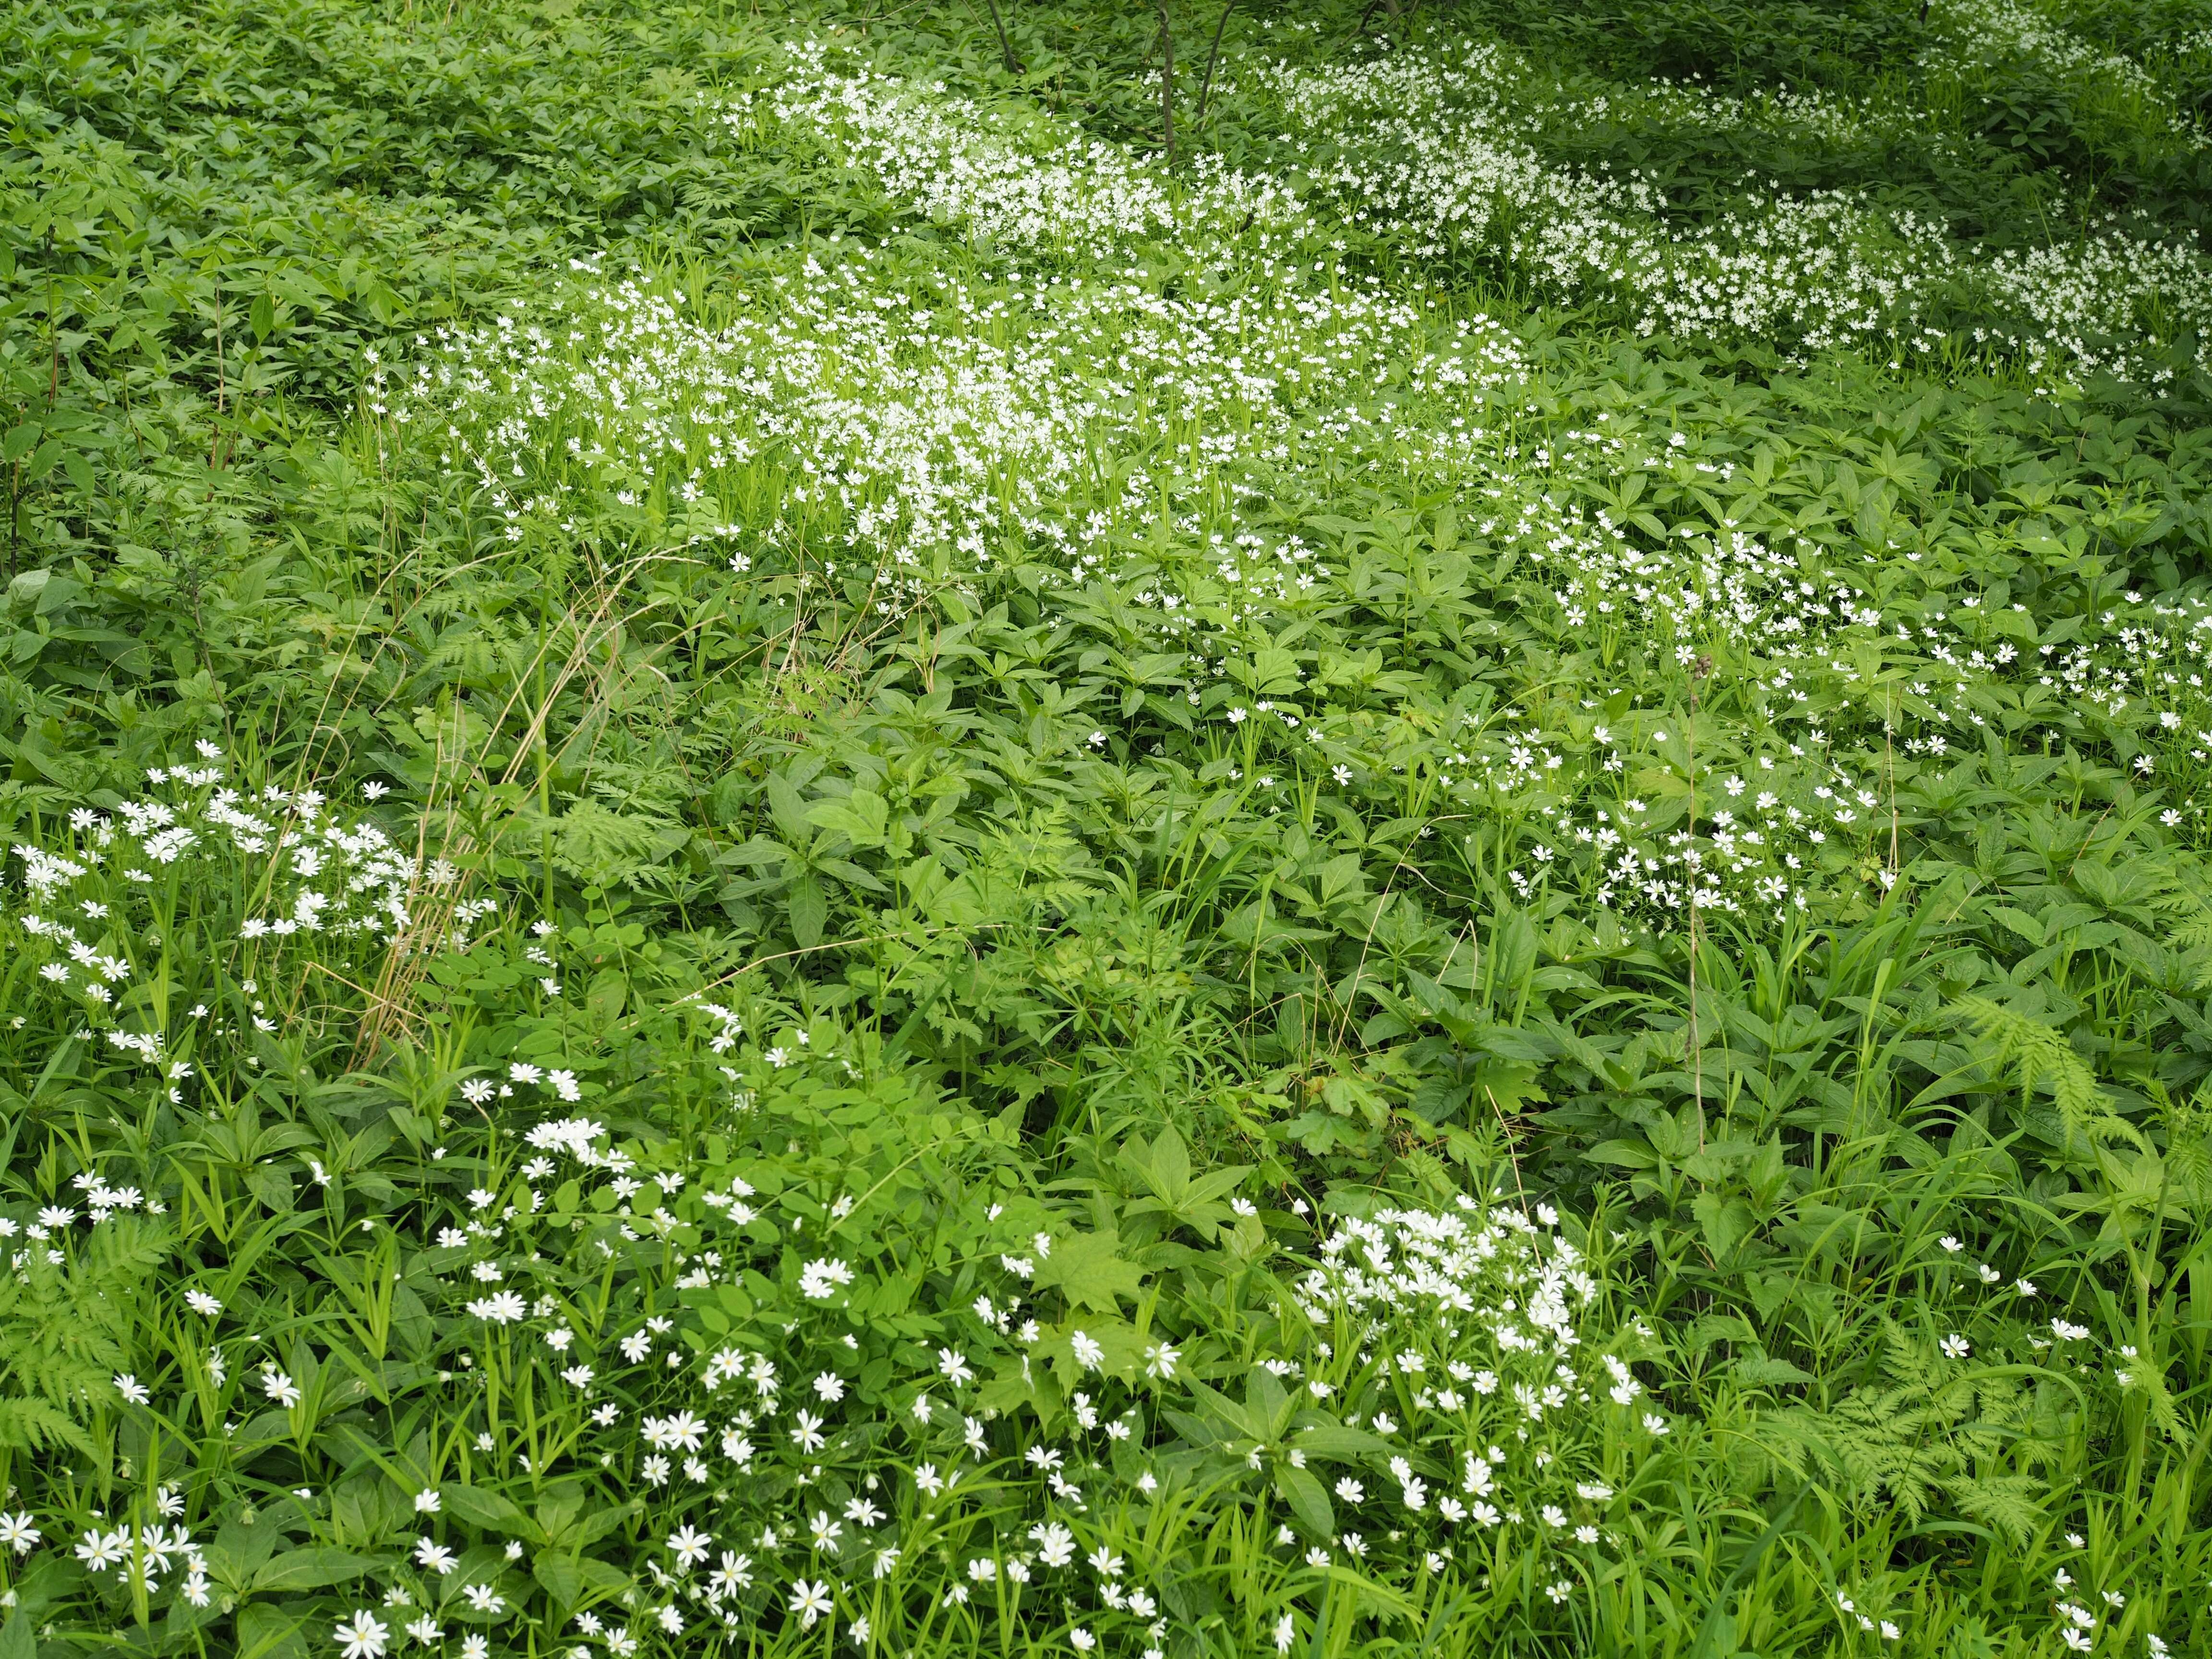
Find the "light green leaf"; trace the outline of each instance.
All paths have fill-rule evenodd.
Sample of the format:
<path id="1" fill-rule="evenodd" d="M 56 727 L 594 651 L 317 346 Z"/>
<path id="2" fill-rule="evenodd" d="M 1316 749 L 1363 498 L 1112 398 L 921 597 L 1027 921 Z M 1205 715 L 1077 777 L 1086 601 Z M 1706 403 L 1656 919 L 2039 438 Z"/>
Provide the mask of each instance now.
<path id="1" fill-rule="evenodd" d="M 1051 1252 L 1037 1261 L 1034 1282 L 1039 1288 L 1060 1287 L 1071 1303 L 1107 1312 L 1115 1311 L 1119 1297 L 1136 1297 L 1141 1287 L 1141 1272 L 1137 1267 L 1118 1257 L 1119 1236 L 1112 1232 L 1075 1233 L 1055 1239 Z"/>

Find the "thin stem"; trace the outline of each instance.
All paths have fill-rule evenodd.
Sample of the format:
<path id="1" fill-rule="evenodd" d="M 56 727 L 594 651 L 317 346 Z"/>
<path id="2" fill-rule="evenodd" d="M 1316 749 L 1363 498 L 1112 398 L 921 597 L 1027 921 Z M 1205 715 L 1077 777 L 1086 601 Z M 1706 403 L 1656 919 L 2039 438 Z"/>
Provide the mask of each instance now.
<path id="1" fill-rule="evenodd" d="M 1169 0 L 1159 0 L 1161 27 L 1161 46 L 1163 62 L 1161 77 L 1161 104 L 1164 155 L 1170 164 L 1173 162 L 1175 152 L 1173 112 L 1173 44 Z"/>
<path id="2" fill-rule="evenodd" d="M 1688 1038 L 1698 1125 L 1698 1151 L 1705 1150 L 1706 1117 L 1702 1089 L 1702 1050 L 1698 1021 L 1698 971 L 1701 924 L 1698 899 L 1699 867 L 1695 860 L 1697 802 L 1695 749 L 1696 723 L 1699 705 L 1699 688 L 1711 670 L 1711 658 L 1701 654 L 1693 668 L 1686 733 L 1688 757 L 1688 852 L 1691 859 L 1687 884 L 1689 915 L 1688 1011 Z"/>
<path id="3" fill-rule="evenodd" d="M 210 471 L 216 468 L 220 453 L 222 435 L 222 424 L 227 404 L 227 371 L 222 325 L 222 285 L 219 271 L 215 280 L 213 323 L 218 360 L 218 381 L 216 428 L 211 441 L 209 465 Z"/>
<path id="4" fill-rule="evenodd" d="M 1199 95 L 1194 125 L 1202 126 L 1210 100 L 1211 88 L 1214 82 L 1217 66 L 1227 21 L 1236 7 L 1238 0 L 1224 0 L 1212 39 Z"/>
<path id="5" fill-rule="evenodd" d="M 1022 70 L 1022 65 L 1015 57 L 998 7 L 997 0 L 985 0 L 1000 46 L 1004 64 L 1008 73 L 1019 74 Z"/>

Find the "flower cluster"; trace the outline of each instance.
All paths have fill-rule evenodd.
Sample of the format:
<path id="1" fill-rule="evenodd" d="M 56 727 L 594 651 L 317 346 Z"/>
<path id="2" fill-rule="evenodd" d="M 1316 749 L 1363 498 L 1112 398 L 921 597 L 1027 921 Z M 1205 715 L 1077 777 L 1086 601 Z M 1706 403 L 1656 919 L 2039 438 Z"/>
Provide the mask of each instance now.
<path id="1" fill-rule="evenodd" d="M 1545 288 L 1568 296 L 1615 295 L 1639 329 L 1705 341 L 1758 337 L 1808 350 L 1863 344 L 1928 353 L 1960 331 L 1980 349 L 2015 354 L 2038 373 L 2066 377 L 2106 373 L 2159 380 L 2169 374 L 2160 348 L 2212 319 L 2212 271 L 2197 241 L 2116 221 L 2090 227 L 2081 239 L 2039 247 L 1981 249 L 1918 210 L 1880 206 L 1862 191 L 1779 195 L 1748 182 L 1741 202 L 1698 223 L 1678 224 L 1664 192 L 1643 176 L 1588 173 L 1545 161 L 1529 138 L 1539 127 L 1568 123 L 1574 110 L 1530 65 L 1500 43 L 1439 40 L 1327 68 L 1263 64 L 1255 83 L 1275 100 L 1317 191 L 1354 222 L 1427 258 L 1493 251 Z"/>
<path id="2" fill-rule="evenodd" d="M 461 897 L 459 871 L 442 858 L 425 859 L 400 848 L 378 823 L 335 811 L 323 791 L 267 787 L 250 793 L 226 786 L 220 765 L 183 764 L 149 771 L 154 794 L 106 808 L 77 807 L 49 830 L 15 844 L 25 901 L 10 917 L 33 952 L 36 988 L 77 1015 L 80 1036 L 137 1058 L 174 1085 L 192 1074 L 191 1061 L 169 1053 L 185 1029 L 225 1038 L 276 1032 L 279 1027 L 254 976 L 242 978 L 228 1000 L 210 975 L 216 954 L 245 945 L 249 962 L 272 972 L 289 948 L 318 939 L 340 951 L 404 954 L 463 951 L 494 902 Z M 150 965 L 183 952 L 186 969 L 171 991 L 193 986 L 204 1000 L 167 1008 L 164 1021 L 148 1023 L 144 998 L 133 991 Z M 217 917 L 198 896 L 211 890 L 229 896 L 228 914 Z M 221 751 L 204 741 L 199 760 L 216 762 Z"/>
<path id="3" fill-rule="evenodd" d="M 1775 919 L 1802 909 L 1822 881 L 1890 884 L 1887 771 L 1838 747 L 1869 729 L 1910 757 L 1937 757 L 1988 727 L 1988 689 L 2050 678 L 2109 720 L 2130 701 L 2132 612 L 2092 623 L 2063 648 L 2042 644 L 1972 598 L 1934 605 L 1912 572 L 1925 555 L 1903 526 L 1872 551 L 1717 519 L 1656 531 L 1634 505 L 1648 484 L 1725 497 L 1762 487 L 1680 432 L 1658 434 L 1614 410 L 1532 437 L 1523 427 L 1532 367 L 1513 337 L 1487 319 L 1443 319 L 1378 284 L 1291 261 L 1291 198 L 1269 196 L 1273 245 L 1212 234 L 1203 194 L 1147 193 L 1121 153 L 1003 131 L 988 110 L 830 69 L 821 52 L 801 52 L 781 102 L 739 114 L 813 132 L 912 211 L 982 227 L 1020 201 L 1018 242 L 1042 261 L 921 279 L 883 246 L 832 241 L 710 325 L 635 282 L 593 289 L 551 319 L 444 337 L 390 394 L 399 415 L 444 432 L 447 459 L 505 504 L 514 530 L 573 528 L 579 502 L 612 497 L 678 521 L 682 557 L 734 543 L 738 575 L 837 592 L 888 613 L 948 584 L 981 595 L 1006 571 L 1066 593 L 1097 586 L 1133 605 L 1119 614 L 1164 668 L 1163 690 L 1234 738 L 1263 799 L 1287 777 L 1420 777 L 1451 813 L 1515 805 L 1532 816 L 1510 881 L 1524 893 L 1546 882 L 1663 921 L 1697 905 Z M 1383 459 L 1413 488 L 1449 495 L 1474 548 L 1504 550 L 1541 579 L 1497 596 L 1547 640 L 1689 670 L 1717 650 L 1749 659 L 1762 731 L 1668 747 L 1658 723 L 1493 710 L 1418 753 L 1381 742 L 1364 716 L 1306 688 L 1255 699 L 1231 672 L 1253 633 L 1373 601 L 1357 556 L 1283 523 L 1284 502 L 1325 499 Z M 1276 71 L 1288 107 L 1312 129 L 1350 109 L 1453 132 L 1520 70 L 1487 46 L 1456 70 L 1415 52 L 1328 73 Z M 1242 277 L 1206 301 L 1165 294 L 1146 268 L 1164 248 Z M 1634 811 L 1655 762 L 1696 786 L 1695 812 Z M 1905 673 L 1880 707 L 1836 723 L 1836 703 L 1866 702 L 1869 653 Z M 1647 185 L 1607 183 L 1624 213 L 1662 210 Z M 2063 284 L 2022 277 L 2023 304 L 2060 306 Z M 990 165 L 929 172 L 925 158 L 973 149 Z"/>
<path id="4" fill-rule="evenodd" d="M 702 1621 L 734 1630 L 842 1619 L 859 1641 L 925 1586 L 952 1627 L 990 1612 L 1038 1635 L 1164 1650 L 1168 1628 L 1152 1518 L 1224 1480 L 1249 1488 L 1264 1511 L 1286 1597 L 1267 1626 L 1305 1604 L 1333 1561 L 1385 1581 L 1485 1570 L 1500 1547 L 1532 1553 L 1561 1597 L 1597 1570 L 1612 1538 L 1624 1478 L 1669 1429 L 1632 1369 L 1649 1333 L 1595 1322 L 1601 1277 L 1561 1231 L 1558 1212 L 1462 1202 L 1445 1212 L 1394 1209 L 1338 1226 L 1295 1282 L 1292 1322 L 1265 1321 L 1233 1364 L 1208 1333 L 1139 1325 L 1059 1290 L 1058 1261 L 1097 1258 L 1098 1239 L 1039 1220 L 1035 1206 L 993 1206 L 951 1304 L 932 1288 L 911 1309 L 950 1322 L 924 1346 L 887 1340 L 867 1314 L 893 1287 L 866 1260 L 867 1221 L 849 1197 L 831 1203 L 814 1225 L 728 1168 L 650 1171 L 603 1142 L 598 1124 L 568 1118 L 532 1131 L 532 1197 L 452 1236 L 475 1259 L 462 1281 L 476 1290 L 524 1267 L 520 1238 L 561 1161 L 611 1175 L 611 1237 L 667 1240 L 692 1316 L 650 1317 L 593 1345 L 566 1307 L 507 1293 L 476 1296 L 464 1310 L 498 1340 L 550 1350 L 590 1432 L 579 1454 L 629 1471 L 665 1546 L 649 1564 L 654 1595 L 632 1615 L 672 1634 Z M 619 1655 L 631 1632 L 586 1614 L 578 1628 Z M 1266 1235 L 1257 1206 L 1239 1197 L 1231 1206 L 1255 1243 Z M 933 1559 L 949 1548 L 962 1568 L 948 1584 Z"/>

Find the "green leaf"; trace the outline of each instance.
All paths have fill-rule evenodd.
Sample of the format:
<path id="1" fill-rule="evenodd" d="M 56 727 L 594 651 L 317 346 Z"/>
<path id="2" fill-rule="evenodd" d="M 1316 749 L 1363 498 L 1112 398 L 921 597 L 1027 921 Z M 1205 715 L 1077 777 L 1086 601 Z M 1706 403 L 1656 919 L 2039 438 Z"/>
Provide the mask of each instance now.
<path id="1" fill-rule="evenodd" d="M 1319 1424 L 1300 1431 L 1294 1443 L 1304 1455 L 1347 1462 L 1361 1462 L 1385 1458 L 1394 1452 L 1390 1443 L 1367 1431 L 1337 1424 Z"/>
<path id="2" fill-rule="evenodd" d="M 635 1500 L 625 1504 L 602 1504 L 587 1511 L 569 1533 L 568 1541 L 571 1547 L 580 1550 L 621 1527 L 642 1511 L 643 1505 Z M 590 1569 L 597 1564 L 586 1559 L 581 1564 L 588 1577 Z"/>
<path id="3" fill-rule="evenodd" d="M 445 1509 L 469 1525 L 532 1540 L 540 1535 L 537 1528 L 513 1502 L 497 1494 L 466 1485 L 449 1484 L 439 1488 Z"/>
<path id="4" fill-rule="evenodd" d="M 765 787 L 773 817 L 789 842 L 804 849 L 814 838 L 806 802 L 798 789 L 780 771 L 769 774 Z"/>
<path id="5" fill-rule="evenodd" d="M 239 1615 L 234 1659 L 307 1659 L 310 1650 L 303 1632 L 307 1615 L 289 1608 L 257 1602 L 244 1608 Z"/>
<path id="6" fill-rule="evenodd" d="M 883 846 L 888 823 L 888 808 L 882 797 L 866 788 L 855 788 L 847 799 L 829 799 L 815 802 L 807 812 L 808 821 L 817 826 L 844 833 L 856 849 Z"/>
<path id="7" fill-rule="evenodd" d="M 331 1547 L 312 1547 L 277 1553 L 255 1572 L 252 1589 L 259 1593 L 287 1592 L 314 1589 L 360 1578 L 380 1565 L 378 1560 Z"/>
<path id="8" fill-rule="evenodd" d="M 827 916 L 827 901 L 818 880 L 811 872 L 800 875 L 792 884 L 787 903 L 793 939 L 802 949 L 811 949 L 823 939 Z"/>
<path id="9" fill-rule="evenodd" d="M 563 1619 L 580 1599 L 586 1589 L 583 1575 L 575 1560 L 545 1550 L 534 1558 L 532 1566 L 532 1577 L 546 1591 Z"/>
<path id="10" fill-rule="evenodd" d="M 1737 1359 L 1731 1368 L 1731 1374 L 1741 1382 L 1754 1386 L 1768 1386 L 1808 1383 L 1815 1380 L 1813 1375 L 1786 1360 L 1764 1355 L 1752 1355 Z"/>
<path id="11" fill-rule="evenodd" d="M 295 1200 L 295 1189 L 289 1175 L 284 1169 L 274 1164 L 262 1164 L 255 1167 L 248 1179 L 248 1188 L 266 1208 L 279 1213 L 291 1211 Z"/>
<path id="12" fill-rule="evenodd" d="M 1335 1534 L 1332 1504 L 1322 1483 L 1309 1471 L 1279 1463 L 1275 1471 L 1275 1486 L 1310 1538 L 1324 1540 L 1333 1540 Z"/>
<path id="13" fill-rule="evenodd" d="M 631 1584 L 631 1577 L 610 1563 L 595 1559 L 585 1558 L 577 1564 L 587 1588 L 596 1591 L 604 1598 L 619 1595 Z"/>
<path id="14" fill-rule="evenodd" d="M 22 477 L 26 484 L 39 482 L 60 461 L 66 452 L 66 447 L 60 439 L 50 439 L 40 445 L 24 465 Z"/>
<path id="15" fill-rule="evenodd" d="M 1070 1302 L 1104 1312 L 1115 1311 L 1118 1297 L 1136 1297 L 1141 1288 L 1141 1270 L 1117 1256 L 1119 1235 L 1113 1232 L 1076 1233 L 1054 1240 L 1051 1252 L 1037 1261 L 1034 1282 L 1040 1288 L 1060 1287 Z"/>

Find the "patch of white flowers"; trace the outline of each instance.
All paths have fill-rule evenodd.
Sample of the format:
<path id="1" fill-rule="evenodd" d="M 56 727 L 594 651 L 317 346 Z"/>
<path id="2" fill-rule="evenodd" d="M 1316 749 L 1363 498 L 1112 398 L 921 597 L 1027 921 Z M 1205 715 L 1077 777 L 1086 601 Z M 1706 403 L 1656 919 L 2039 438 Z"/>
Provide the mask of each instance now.
<path id="1" fill-rule="evenodd" d="M 649 1562 L 655 1595 L 681 1620 L 744 1630 L 766 1616 L 863 1617 L 872 1600 L 942 1580 L 934 1541 L 963 1539 L 947 1607 L 979 1593 L 1040 1632 L 1069 1618 L 1157 1645 L 1167 1631 L 1146 1540 L 1150 1512 L 1225 1479 L 1250 1487 L 1267 1522 L 1269 1550 L 1290 1570 L 1343 1563 L 1387 1583 L 1483 1568 L 1501 1547 L 1535 1557 L 1547 1577 L 1577 1582 L 1613 1546 L 1620 1486 L 1670 1428 L 1632 1370 L 1650 1334 L 1596 1318 L 1601 1276 L 1562 1231 L 1559 1214 L 1462 1200 L 1450 1211 L 1392 1210 L 1340 1224 L 1295 1281 L 1294 1321 L 1255 1328 L 1238 1361 L 1031 1286 L 1039 1262 L 1085 1241 L 1079 1234 L 1020 1234 L 1029 1221 L 1000 1215 L 956 1307 L 910 1304 L 968 1328 L 883 1367 L 853 1341 L 848 1310 L 874 1307 L 893 1287 L 872 1273 L 863 1240 L 841 1243 L 839 1204 L 786 1299 L 760 1303 L 755 1318 L 683 1330 L 657 1317 L 587 1356 L 565 1311 L 480 1295 L 465 1310 L 518 1340 L 556 1343 L 592 1431 L 586 1450 L 632 1473 L 667 1553 Z M 694 1307 L 728 1309 L 762 1297 L 782 1251 L 750 1182 L 702 1169 L 674 1178 L 685 1200 L 670 1238 Z M 574 1125 L 563 1121 L 532 1142 L 562 1158 L 579 1152 Z M 649 1182 L 672 1179 L 643 1173 L 616 1185 L 623 1218 Z M 504 1272 L 496 1229 L 470 1243 Z M 1238 1200 L 1249 1243 L 1264 1238 L 1255 1206 Z M 585 1146 L 585 1168 L 610 1168 L 606 1149 Z"/>
<path id="2" fill-rule="evenodd" d="M 1841 845 L 1872 845 L 1878 802 L 1867 779 L 1828 756 L 1816 693 L 1855 695 L 1860 656 L 1877 647 L 1913 668 L 1886 713 L 1905 753 L 1937 757 L 1986 727 L 1979 687 L 2041 678 L 2109 716 L 2137 700 L 2144 673 L 2095 623 L 2057 658 L 1983 611 L 1917 606 L 1911 584 L 1877 604 L 1858 566 L 1921 558 L 1895 536 L 1863 552 L 1755 535 L 1729 520 L 1656 538 L 1631 522 L 1647 478 L 1729 495 L 1759 482 L 1608 416 L 1532 441 L 1517 432 L 1534 373 L 1515 337 L 1487 318 L 1453 320 L 1327 258 L 1310 206 L 1244 177 L 1153 179 L 1144 163 L 1037 114 L 1016 120 L 927 88 L 834 69 L 819 48 L 799 47 L 788 85 L 729 117 L 811 136 L 838 166 L 868 172 L 903 210 L 1024 253 L 967 275 L 923 273 L 877 245 L 835 240 L 733 295 L 713 319 L 641 283 L 597 281 L 550 315 L 447 336 L 378 386 L 396 416 L 443 434 L 447 459 L 503 507 L 513 531 L 567 534 L 593 502 L 665 514 L 676 558 L 727 558 L 735 574 L 894 613 L 948 586 L 978 597 L 1007 568 L 1063 592 L 1110 583 L 1146 647 L 1176 665 L 1186 707 L 1353 781 L 1408 765 L 1328 696 L 1241 695 L 1230 672 L 1248 623 L 1273 629 L 1354 596 L 1340 556 L 1282 521 L 1283 503 L 1328 499 L 1377 465 L 1451 501 L 1469 538 L 1541 579 L 1499 593 L 1563 640 L 1648 651 L 1686 667 L 1717 647 L 1757 653 L 1766 735 L 1709 782 L 1695 835 L 1673 819 L 1651 830 L 1624 786 L 1639 750 L 1662 749 L 1666 733 L 1638 719 L 1483 717 L 1418 764 L 1455 811 L 1528 795 L 1540 817 L 1514 884 L 1552 884 L 1664 921 L 1695 904 L 1777 919 L 1805 907 L 1816 867 Z M 1887 276 L 1851 266 L 1862 209 L 1838 200 L 1793 223 L 1745 218 L 1734 251 L 1683 261 L 1651 185 L 1549 173 L 1510 141 L 1526 69 L 1498 46 L 1445 64 L 1429 48 L 1326 72 L 1267 70 L 1301 131 L 1372 133 L 1395 121 L 1458 204 L 1438 222 L 1466 229 L 1519 189 L 1550 191 L 1559 216 L 1509 214 L 1531 255 L 1565 282 L 1604 247 L 1607 282 L 1649 252 L 1684 326 L 1777 326 L 1777 307 L 1837 338 L 1877 331 L 1954 256 L 1932 224 Z M 2161 282 L 2159 252 L 2113 247 L 2109 265 L 2022 253 L 1980 272 L 2088 349 L 2097 305 L 2128 284 Z M 1352 217 L 1402 229 L 1446 201 L 1401 173 L 1345 178 Z M 1204 267 L 1224 282 L 1209 297 L 1163 292 L 1160 259 Z M 1594 204 L 1644 242 L 1578 240 Z M 1804 254 L 1804 284 L 1767 282 L 1786 247 Z M 1566 484 L 1601 489 L 1626 507 L 1590 510 Z M 1892 883 L 1898 872 L 1872 858 L 1854 878 Z M 1480 149 L 1492 173 L 1468 172 L 1455 144 Z M 2203 635 L 2166 631 L 2201 654 Z"/>
<path id="3" fill-rule="evenodd" d="M 226 785 L 216 746 L 203 742 L 198 763 L 149 769 L 148 794 L 107 807 L 79 806 L 10 848 L 21 872 L 21 896 L 7 917 L 29 953 L 32 994 L 72 1004 L 82 1023 L 77 1034 L 135 1057 L 161 1074 L 173 1102 L 193 1066 L 171 1050 L 190 1051 L 189 1030 L 211 1037 L 276 1032 L 280 1024 L 253 977 L 311 939 L 377 954 L 465 951 L 476 925 L 495 908 L 491 901 L 460 897 L 459 869 L 441 858 L 424 858 L 399 847 L 377 823 L 333 810 L 324 792 L 270 786 L 249 793 Z M 215 919 L 199 895 L 222 894 L 224 945 L 247 947 L 235 1002 L 212 996 L 194 1005 L 175 993 L 154 1004 L 137 989 L 147 971 L 175 950 L 193 953 L 195 969 L 210 943 L 197 928 Z M 195 927 L 173 938 L 171 917 L 192 918 Z M 162 1021 L 149 1023 L 152 1007 L 164 1008 Z"/>
<path id="4" fill-rule="evenodd" d="M 1808 349 L 1863 344 L 1927 352 L 1960 329 L 1977 347 L 2017 354 L 2039 374 L 2164 378 L 2156 345 L 2212 322 L 2212 269 L 2194 235 L 2169 236 L 2115 221 L 2041 247 L 1984 251 L 1920 211 L 1881 206 L 1860 191 L 1826 191 L 1791 196 L 1747 186 L 1741 204 L 1703 223 L 1675 223 L 1665 192 L 1643 177 L 1591 173 L 1546 161 L 1533 142 L 1535 131 L 1573 113 L 1526 60 L 1500 43 L 1438 40 L 1325 69 L 1267 64 L 1251 72 L 1255 84 L 1273 96 L 1316 188 L 1356 222 L 1425 258 L 1496 252 L 1548 290 L 1569 297 L 1614 296 L 1641 331 L 1705 340 L 1753 336 Z M 1720 106 L 1722 124 L 1788 112 L 1771 99 Z"/>

